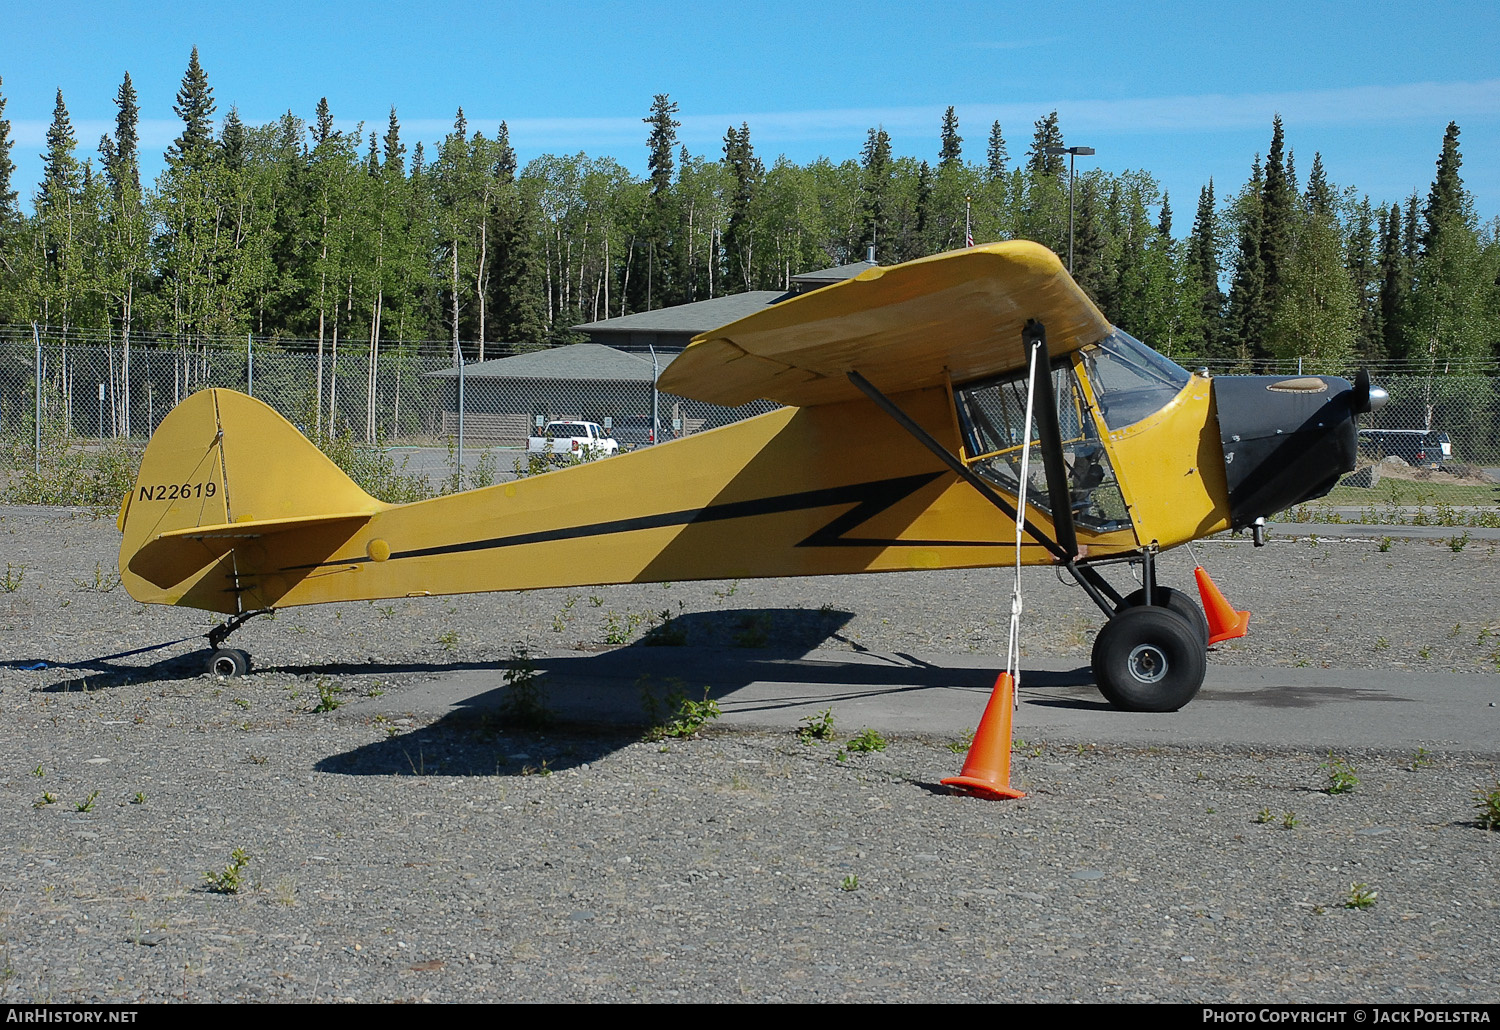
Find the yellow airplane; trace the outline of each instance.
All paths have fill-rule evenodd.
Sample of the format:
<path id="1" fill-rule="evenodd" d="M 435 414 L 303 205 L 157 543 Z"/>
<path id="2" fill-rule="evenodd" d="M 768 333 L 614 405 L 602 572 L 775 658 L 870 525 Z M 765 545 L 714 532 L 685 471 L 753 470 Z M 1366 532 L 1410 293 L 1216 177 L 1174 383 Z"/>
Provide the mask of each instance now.
<path id="1" fill-rule="evenodd" d="M 1040 459 L 1022 522 L 1021 563 L 1064 567 L 1107 616 L 1092 653 L 1096 682 L 1109 701 L 1132 710 L 1172 711 L 1192 699 L 1204 679 L 1207 622 L 1194 600 L 1155 581 L 1158 552 L 1226 529 L 1252 527 L 1260 543 L 1265 516 L 1326 492 L 1355 463 L 1356 417 L 1384 399 L 1366 377 L 1214 377 L 1190 373 L 1109 324 L 1048 249 L 1013 240 L 866 271 L 851 280 L 787 300 L 695 339 L 659 378 L 664 391 L 727 406 L 765 397 L 785 406 L 768 414 L 654 447 L 473 491 L 399 506 L 368 496 L 272 408 L 228 389 L 209 389 L 183 400 L 158 426 L 119 514 L 121 579 L 137 601 L 195 607 L 232 616 L 209 634 L 212 670 L 226 676 L 248 671 L 250 656 L 224 642 L 247 619 L 277 608 L 328 602 L 605 584 L 1005 566 L 1017 561 L 1016 507 L 1022 452 L 1030 442 Z M 1099 570 L 1121 562 L 1139 564 L 1143 588 L 1122 596 Z M 1028 354 L 1039 353 L 1034 431 L 1025 424 Z"/>

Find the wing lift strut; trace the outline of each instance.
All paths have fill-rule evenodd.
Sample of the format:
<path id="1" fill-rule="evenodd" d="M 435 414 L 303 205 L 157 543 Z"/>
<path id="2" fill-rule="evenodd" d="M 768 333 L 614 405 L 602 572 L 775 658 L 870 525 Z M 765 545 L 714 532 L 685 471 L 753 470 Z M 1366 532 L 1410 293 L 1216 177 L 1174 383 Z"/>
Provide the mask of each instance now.
<path id="1" fill-rule="evenodd" d="M 1124 599 L 1092 566 L 1081 559 L 1071 505 L 1071 500 L 1044 324 L 1032 318 L 1023 329 L 1023 352 L 1030 353 L 1033 346 L 1040 346 L 1039 366 L 1044 372 L 1038 378 L 1035 418 L 1056 536 L 1050 537 L 1029 519 L 1019 515 L 1014 505 L 961 461 L 856 370 L 847 372 L 848 380 L 960 478 L 1013 521 L 1021 521 L 1025 532 L 1055 557 L 1107 617 L 1113 619 Z M 1155 561 L 1156 549 L 1153 545 L 1120 560 L 1143 563 L 1144 603 L 1153 605 L 1156 586 Z"/>

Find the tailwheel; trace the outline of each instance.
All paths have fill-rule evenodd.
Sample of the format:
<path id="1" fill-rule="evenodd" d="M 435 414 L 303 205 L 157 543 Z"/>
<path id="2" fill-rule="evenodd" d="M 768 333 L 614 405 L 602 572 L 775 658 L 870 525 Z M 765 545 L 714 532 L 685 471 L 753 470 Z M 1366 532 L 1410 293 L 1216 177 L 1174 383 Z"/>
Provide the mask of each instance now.
<path id="1" fill-rule="evenodd" d="M 208 662 L 208 672 L 221 678 L 232 678 L 245 675 L 251 670 L 251 658 L 248 652 L 235 648 L 220 648 L 213 651 Z"/>
<path id="2" fill-rule="evenodd" d="M 1096 683 L 1104 697 L 1116 706 L 1130 711 L 1157 712 L 1175 711 L 1187 703 L 1198 693 L 1206 673 L 1205 637 L 1185 617 L 1169 607 L 1154 605 L 1125 606 L 1099 630 L 1092 652 L 1092 665 Z"/>
<path id="3" fill-rule="evenodd" d="M 1207 618 L 1202 608 L 1187 593 L 1158 585 L 1153 591 L 1153 601 L 1155 606 L 1164 607 L 1180 615 L 1196 630 L 1205 651 L 1209 645 L 1210 630 Z M 1138 589 L 1126 597 L 1116 609 L 1117 613 L 1129 608 L 1145 605 L 1145 589 Z"/>

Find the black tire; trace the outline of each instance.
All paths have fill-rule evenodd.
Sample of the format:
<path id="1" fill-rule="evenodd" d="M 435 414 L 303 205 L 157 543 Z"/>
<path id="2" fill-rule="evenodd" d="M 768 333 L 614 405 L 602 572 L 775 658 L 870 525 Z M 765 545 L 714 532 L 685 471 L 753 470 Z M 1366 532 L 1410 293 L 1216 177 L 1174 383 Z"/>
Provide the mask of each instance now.
<path id="1" fill-rule="evenodd" d="M 1182 591 L 1166 587 L 1158 586 L 1153 590 L 1155 605 L 1168 608 L 1185 618 L 1196 629 L 1205 651 L 1209 645 L 1210 629 L 1204 610 L 1190 596 Z M 1117 613 L 1131 607 L 1138 607 L 1145 604 L 1145 589 L 1139 589 L 1126 597 L 1116 609 Z"/>
<path id="2" fill-rule="evenodd" d="M 1129 711 L 1172 712 L 1187 704 L 1200 690 L 1206 671 L 1206 655 L 1194 627 L 1182 616 L 1165 606 L 1141 606 L 1124 608 L 1100 629 L 1093 646 L 1092 663 L 1096 684 L 1105 698 L 1116 706 Z"/>
<path id="3" fill-rule="evenodd" d="M 214 651 L 209 659 L 208 670 L 211 674 L 224 678 L 232 678 L 248 674 L 251 667 L 250 655 L 246 651 L 235 648 L 221 648 Z"/>

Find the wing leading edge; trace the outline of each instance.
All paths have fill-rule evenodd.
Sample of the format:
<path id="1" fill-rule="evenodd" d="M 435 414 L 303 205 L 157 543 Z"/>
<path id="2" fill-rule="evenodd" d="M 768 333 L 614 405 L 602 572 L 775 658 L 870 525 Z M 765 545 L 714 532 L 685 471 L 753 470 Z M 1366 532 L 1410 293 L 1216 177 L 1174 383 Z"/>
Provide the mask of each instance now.
<path id="1" fill-rule="evenodd" d="M 1007 241 L 942 254 L 888 267 L 871 268 L 853 279 L 788 300 L 695 338 L 661 375 L 658 386 L 666 392 L 733 407 L 760 398 L 798 407 L 847 401 L 863 395 L 846 377 L 855 370 L 888 395 L 951 381 L 960 384 L 1006 374 L 1023 364 L 1022 327 L 1033 317 L 1045 323 L 1053 358 L 1103 338 L 1111 326 L 1048 248 L 1028 241 Z"/>

